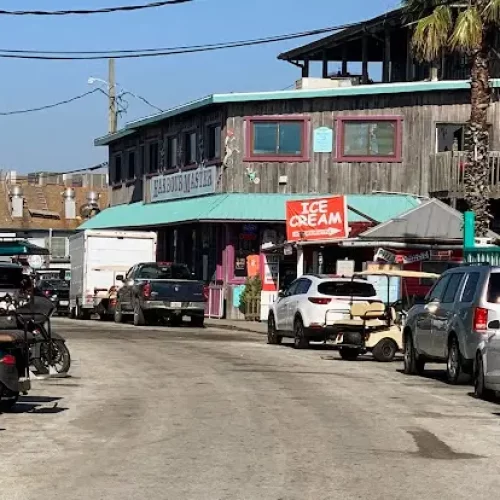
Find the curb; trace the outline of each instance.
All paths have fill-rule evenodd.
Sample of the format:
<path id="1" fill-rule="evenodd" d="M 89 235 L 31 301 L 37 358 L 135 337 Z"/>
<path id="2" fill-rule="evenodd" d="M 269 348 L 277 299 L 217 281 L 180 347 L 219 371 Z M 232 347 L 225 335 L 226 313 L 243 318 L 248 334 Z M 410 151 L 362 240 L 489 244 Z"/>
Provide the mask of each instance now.
<path id="1" fill-rule="evenodd" d="M 253 329 L 249 327 L 239 326 L 240 325 L 220 324 L 211 322 L 209 323 L 205 322 L 205 326 L 217 328 L 230 331 L 238 331 L 248 333 L 252 333 L 257 334 L 264 335 L 267 333 L 266 332 Z"/>

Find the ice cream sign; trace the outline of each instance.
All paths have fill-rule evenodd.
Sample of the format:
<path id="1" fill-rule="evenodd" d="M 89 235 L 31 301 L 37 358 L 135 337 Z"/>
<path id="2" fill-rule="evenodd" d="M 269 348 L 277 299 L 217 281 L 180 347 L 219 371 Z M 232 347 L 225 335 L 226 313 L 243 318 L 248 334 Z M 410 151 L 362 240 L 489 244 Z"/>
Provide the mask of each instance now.
<path id="1" fill-rule="evenodd" d="M 343 239 L 347 237 L 348 233 L 348 226 L 346 201 L 344 196 L 336 196 L 332 197 L 288 201 L 286 205 L 287 237 L 287 241 L 311 241 Z"/>

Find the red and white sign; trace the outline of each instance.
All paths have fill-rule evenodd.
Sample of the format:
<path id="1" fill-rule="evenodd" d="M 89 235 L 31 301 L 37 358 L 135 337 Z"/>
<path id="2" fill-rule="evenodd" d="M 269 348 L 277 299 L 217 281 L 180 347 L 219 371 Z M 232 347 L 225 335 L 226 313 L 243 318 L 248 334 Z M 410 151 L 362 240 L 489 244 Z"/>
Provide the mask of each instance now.
<path id="1" fill-rule="evenodd" d="M 334 240 L 347 238 L 348 234 L 348 228 L 346 200 L 344 196 L 335 196 L 333 197 L 288 201 L 286 207 L 287 241 L 305 241 Z"/>

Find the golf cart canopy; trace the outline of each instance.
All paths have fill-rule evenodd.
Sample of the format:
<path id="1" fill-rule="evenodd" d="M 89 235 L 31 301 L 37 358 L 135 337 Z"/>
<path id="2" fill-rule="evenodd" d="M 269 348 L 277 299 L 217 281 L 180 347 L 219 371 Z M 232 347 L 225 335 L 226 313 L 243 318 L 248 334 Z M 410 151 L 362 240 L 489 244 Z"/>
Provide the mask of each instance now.
<path id="1" fill-rule="evenodd" d="M 40 247 L 29 242 L 25 240 L 0 241 L 0 256 L 12 256 L 35 255 L 49 255 L 50 251 L 46 248 Z"/>
<path id="2" fill-rule="evenodd" d="M 438 279 L 441 276 L 439 274 L 423 272 L 406 270 L 387 270 L 377 269 L 370 271 L 364 271 L 355 273 L 353 276 L 382 276 L 404 278 Z"/>

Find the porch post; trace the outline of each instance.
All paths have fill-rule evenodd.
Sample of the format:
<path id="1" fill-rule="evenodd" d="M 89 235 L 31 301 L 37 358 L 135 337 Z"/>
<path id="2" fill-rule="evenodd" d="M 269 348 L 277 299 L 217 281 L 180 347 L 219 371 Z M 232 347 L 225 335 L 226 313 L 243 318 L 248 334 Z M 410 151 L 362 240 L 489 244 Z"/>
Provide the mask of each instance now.
<path id="1" fill-rule="evenodd" d="M 369 75 L 368 74 L 368 35 L 364 34 L 362 38 L 362 84 L 367 84 Z"/>
<path id="2" fill-rule="evenodd" d="M 384 48 L 383 71 L 383 77 L 382 79 L 383 83 L 389 83 L 391 78 L 390 71 L 391 52 L 390 37 L 390 32 L 388 28 L 386 28 L 384 34 Z"/>
<path id="3" fill-rule="evenodd" d="M 300 278 L 304 273 L 304 262 L 303 247 L 299 245 L 297 245 L 297 278 Z"/>
<path id="4" fill-rule="evenodd" d="M 323 51 L 322 70 L 322 78 L 328 78 L 328 65 L 327 52 L 325 51 Z"/>
<path id="5" fill-rule="evenodd" d="M 342 50 L 342 65 L 341 72 L 342 76 L 345 76 L 347 74 L 348 70 L 348 64 L 347 49 L 345 45 Z"/>
<path id="6" fill-rule="evenodd" d="M 411 48 L 412 42 L 412 33 L 410 29 L 408 29 L 407 34 L 407 41 L 406 68 L 406 81 L 408 82 L 413 81 L 413 67 L 412 46 Z"/>
<path id="7" fill-rule="evenodd" d="M 309 77 L 309 60 L 308 58 L 304 58 L 302 69 L 302 78 L 306 78 Z"/>

